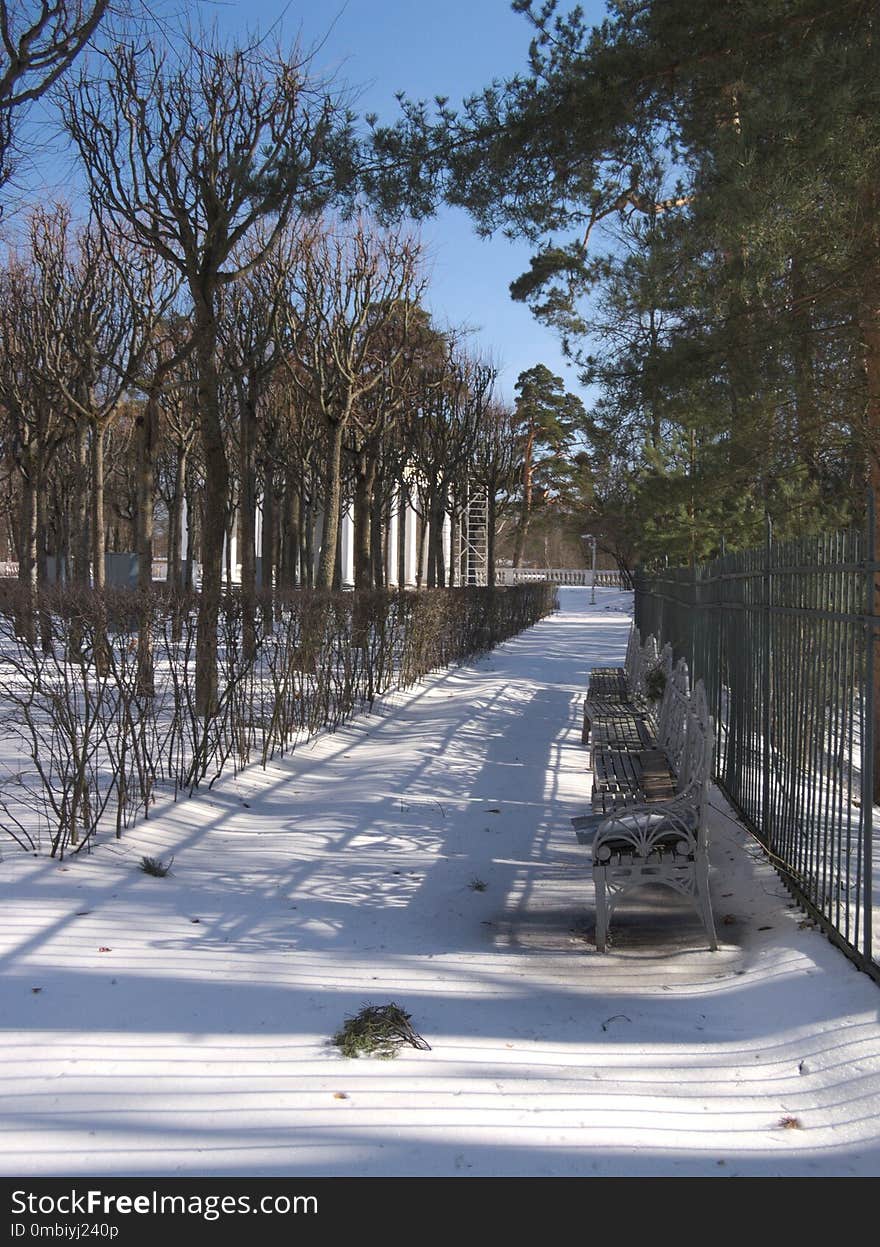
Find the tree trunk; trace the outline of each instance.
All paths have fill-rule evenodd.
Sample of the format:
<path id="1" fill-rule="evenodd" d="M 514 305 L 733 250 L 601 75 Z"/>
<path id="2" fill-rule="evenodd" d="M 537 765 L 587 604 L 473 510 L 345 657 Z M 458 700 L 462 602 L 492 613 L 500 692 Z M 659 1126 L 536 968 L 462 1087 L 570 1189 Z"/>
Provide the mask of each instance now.
<path id="1" fill-rule="evenodd" d="M 93 585 L 96 596 L 94 623 L 94 654 L 96 669 L 101 675 L 107 674 L 109 659 L 109 643 L 106 631 L 105 606 L 105 551 L 106 547 L 105 500 L 104 428 L 99 421 L 93 419 L 91 428 L 92 492 L 92 539 Z"/>
<path id="2" fill-rule="evenodd" d="M 312 588 L 314 584 L 314 535 L 315 521 L 314 510 L 311 500 L 304 507 L 301 535 L 301 582 L 305 587 Z"/>
<path id="3" fill-rule="evenodd" d="M 152 696 L 154 692 L 154 677 L 151 626 L 152 572 L 154 520 L 155 464 L 158 418 L 155 397 L 151 394 L 145 406 L 140 427 L 141 432 L 137 484 L 136 533 L 135 542 L 138 560 L 138 585 L 141 613 L 138 634 L 138 686 L 143 695 Z"/>
<path id="4" fill-rule="evenodd" d="M 288 476 L 285 492 L 284 503 L 283 556 L 283 584 L 286 589 L 294 588 L 300 581 L 299 568 L 301 537 L 301 495 L 292 478 Z"/>
<path id="5" fill-rule="evenodd" d="M 387 564 L 387 526 L 381 493 L 377 493 L 374 480 L 371 521 L 371 544 L 370 557 L 372 586 L 377 589 L 384 589 L 387 582 L 386 570 Z"/>
<path id="6" fill-rule="evenodd" d="M 21 586 L 20 607 L 16 614 L 15 625 L 16 634 L 32 645 L 35 641 L 34 601 L 37 589 L 37 557 L 38 551 L 37 496 L 36 464 L 40 449 L 30 442 L 23 458 L 21 479 L 18 544 L 18 554 L 19 566 L 18 579 Z"/>
<path id="7" fill-rule="evenodd" d="M 407 494 L 401 481 L 396 488 L 395 496 L 397 500 L 396 504 L 398 508 L 398 543 L 396 555 L 397 559 L 397 583 L 399 591 L 406 588 L 406 553 L 407 533 L 409 521 L 408 515 Z"/>
<path id="8" fill-rule="evenodd" d="M 255 615 L 256 605 L 256 535 L 255 531 L 256 495 L 255 443 L 256 433 L 256 417 L 250 392 L 241 396 L 240 407 L 239 451 L 240 497 L 240 551 L 243 624 L 242 644 L 244 660 L 251 661 L 256 651 Z"/>
<path id="9" fill-rule="evenodd" d="M 72 579 L 78 586 L 85 587 L 89 585 L 89 551 L 90 547 L 89 526 L 88 451 L 88 424 L 84 417 L 79 416 L 76 423 L 75 447 L 74 516 L 73 560 Z"/>
<path id="10" fill-rule="evenodd" d="M 445 587 L 445 563 L 443 547 L 443 531 L 446 515 L 446 501 L 444 492 L 438 492 L 432 499 L 429 512 L 428 579 L 428 587 Z"/>
<path id="11" fill-rule="evenodd" d="M 36 456 L 33 452 L 33 447 L 29 446 L 27 455 L 24 459 L 21 477 L 19 524 L 18 540 L 19 582 L 33 592 L 37 586 L 37 503 Z"/>
<path id="12" fill-rule="evenodd" d="M 520 566 L 525 546 L 526 538 L 531 516 L 533 487 L 533 469 L 532 460 L 535 432 L 532 427 L 529 432 L 526 444 L 523 465 L 523 494 L 520 520 L 517 530 L 512 564 L 516 569 Z"/>
<path id="13" fill-rule="evenodd" d="M 793 431 L 800 459 L 807 469 L 811 480 L 815 482 L 819 478 L 818 455 L 818 439 L 821 422 L 816 404 L 816 385 L 812 319 L 800 259 L 795 256 L 792 260 L 790 277 L 792 306 L 791 320 L 792 328 L 792 355 L 795 409 L 795 427 Z"/>
<path id="14" fill-rule="evenodd" d="M 155 400 L 151 396 L 146 403 L 140 427 L 140 452 L 137 467 L 137 504 L 135 520 L 135 546 L 138 557 L 138 590 L 145 595 L 152 592 L 152 578 L 156 441 L 158 420 Z"/>
<path id="15" fill-rule="evenodd" d="M 866 437 L 868 452 L 868 468 L 869 486 L 873 490 L 875 502 L 874 549 L 880 552 L 880 454 L 880 275 L 878 275 L 877 298 L 863 302 L 860 319 L 864 367 L 867 385 L 866 420 Z M 873 694 L 874 698 L 873 746 L 874 790 L 873 797 L 875 804 L 880 803 L 880 626 L 874 626 Z M 880 575 L 875 575 L 872 607 L 875 620 L 880 618 Z"/>
<path id="16" fill-rule="evenodd" d="M 342 586 L 342 533 L 343 517 L 340 512 L 339 523 L 337 527 L 336 544 L 336 553 L 334 570 L 332 582 L 332 590 L 339 591 Z"/>
<path id="17" fill-rule="evenodd" d="M 96 591 L 103 592 L 105 588 L 105 558 L 106 542 L 105 509 L 104 431 L 100 422 L 92 421 L 91 433 L 92 485 L 92 540 L 93 584 Z"/>
<path id="18" fill-rule="evenodd" d="M 337 543 L 339 531 L 341 492 L 341 470 L 344 427 L 342 423 L 332 425 L 325 478 L 321 557 L 315 586 L 320 589 L 331 589 L 336 565 Z"/>
<path id="19" fill-rule="evenodd" d="M 420 514 L 418 520 L 417 551 L 416 588 L 421 588 L 425 580 L 426 574 L 426 562 L 428 535 L 428 527 L 427 519 Z"/>
<path id="20" fill-rule="evenodd" d="M 267 456 L 264 472 L 263 514 L 261 552 L 263 614 L 263 627 L 264 635 L 271 634 L 273 619 L 272 606 L 274 587 L 274 573 L 277 547 L 276 536 L 277 523 L 276 518 L 275 479 L 274 466 Z"/>
<path id="21" fill-rule="evenodd" d="M 217 704 L 218 678 L 217 664 L 219 607 L 222 591 L 222 560 L 229 487 L 228 467 L 221 423 L 216 355 L 216 325 L 212 297 L 206 296 L 202 304 L 196 307 L 197 346 L 196 353 L 198 372 L 197 397 L 205 470 L 203 517 L 201 536 L 202 583 L 197 626 L 196 651 L 196 707 L 199 714 L 206 717 L 214 712 Z"/>
<path id="22" fill-rule="evenodd" d="M 35 551 L 36 567 L 36 586 L 41 598 L 45 593 L 48 577 L 47 558 L 47 531 L 48 525 L 45 480 L 46 464 L 42 454 L 37 468 L 36 487 L 36 547 Z M 49 654 L 53 652 L 52 635 L 52 617 L 44 598 L 40 610 L 40 624 L 41 646 L 44 653 Z"/>
<path id="23" fill-rule="evenodd" d="M 354 566 L 355 588 L 359 590 L 370 590 L 373 586 L 373 578 L 371 573 L 372 525 L 372 503 L 376 472 L 376 461 L 365 452 L 360 455 L 356 477 L 353 509 L 354 531 Z"/>

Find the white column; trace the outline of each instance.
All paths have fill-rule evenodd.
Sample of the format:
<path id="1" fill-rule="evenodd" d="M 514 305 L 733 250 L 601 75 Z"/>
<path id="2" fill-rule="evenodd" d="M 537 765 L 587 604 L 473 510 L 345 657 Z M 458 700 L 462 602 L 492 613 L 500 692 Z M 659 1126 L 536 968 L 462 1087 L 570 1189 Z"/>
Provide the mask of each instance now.
<path id="1" fill-rule="evenodd" d="M 313 567 L 312 571 L 313 575 L 313 581 L 317 573 L 320 562 L 322 550 L 322 541 L 324 514 L 323 506 L 319 505 L 314 508 L 313 537 Z"/>
<path id="2" fill-rule="evenodd" d="M 182 561 L 186 562 L 189 557 L 189 538 L 188 515 L 188 508 L 186 496 L 184 495 L 182 502 L 180 513 L 180 527 L 181 531 L 180 538 L 180 556 Z"/>
<path id="3" fill-rule="evenodd" d="M 340 582 L 343 589 L 353 589 L 355 584 L 354 569 L 354 523 L 352 510 L 350 506 L 343 514 L 341 518 L 341 538 L 340 542 L 341 554 Z"/>
<path id="4" fill-rule="evenodd" d="M 418 517 L 416 511 L 407 503 L 403 517 L 405 524 L 405 583 L 407 587 L 414 587 L 417 579 L 417 525 Z"/>
<path id="5" fill-rule="evenodd" d="M 237 516 L 236 516 L 229 541 L 230 547 L 230 561 L 232 581 L 235 583 L 240 583 L 240 574 L 238 570 L 237 544 L 238 532 Z"/>
<path id="6" fill-rule="evenodd" d="M 421 583 L 423 587 L 427 586 L 428 580 L 430 527 L 426 517 L 422 522 L 422 538 L 420 546 L 421 554 Z"/>
<path id="7" fill-rule="evenodd" d="M 386 582 L 389 587 L 397 586 L 398 558 L 398 535 L 399 531 L 398 514 L 398 507 L 395 500 L 389 517 L 388 530 L 386 536 Z"/>
<path id="8" fill-rule="evenodd" d="M 441 535 L 441 540 L 446 581 L 447 585 L 449 582 L 449 574 L 451 551 L 451 519 L 448 511 L 444 516 Z"/>

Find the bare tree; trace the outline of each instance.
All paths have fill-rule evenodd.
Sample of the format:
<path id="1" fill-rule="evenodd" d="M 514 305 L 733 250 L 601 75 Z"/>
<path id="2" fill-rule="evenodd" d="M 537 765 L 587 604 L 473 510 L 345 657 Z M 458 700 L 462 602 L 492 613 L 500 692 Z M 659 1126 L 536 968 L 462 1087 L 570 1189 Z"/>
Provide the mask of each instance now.
<path id="1" fill-rule="evenodd" d="M 91 474 L 91 558 L 93 587 L 101 591 L 105 582 L 105 473 L 104 456 L 106 431 L 119 412 L 121 399 L 137 379 L 154 327 L 174 293 L 173 286 L 161 281 L 160 260 L 142 248 L 116 236 L 94 220 L 80 230 L 73 227 L 67 208 L 59 207 L 36 210 L 31 218 L 30 239 L 44 303 L 43 369 L 76 426 L 78 443 L 86 433 L 90 440 Z M 79 580 L 87 582 L 88 557 L 81 548 L 78 569 Z"/>
<path id="2" fill-rule="evenodd" d="M 405 320 L 393 308 L 379 331 L 376 350 L 379 358 L 388 361 L 378 384 L 361 398 L 352 416 L 349 447 L 354 465 L 354 574 L 356 589 L 384 588 L 385 553 L 383 547 L 383 533 L 395 502 L 396 488 L 401 466 L 397 452 L 405 448 L 392 435 L 423 388 L 426 369 L 436 353 L 438 337 L 425 310 L 405 305 Z"/>
<path id="3" fill-rule="evenodd" d="M 496 582 L 496 543 L 500 507 L 509 499 L 518 482 L 520 441 L 519 424 L 513 408 L 501 402 L 493 401 L 485 409 L 473 456 L 472 467 L 473 479 L 486 489 L 488 506 L 487 541 L 487 583 L 491 588 Z"/>
<path id="4" fill-rule="evenodd" d="M 278 367 L 279 322 L 286 293 L 284 275 L 298 260 L 298 231 L 290 228 L 276 243 L 271 263 L 257 264 L 224 290 L 220 326 L 221 361 L 234 386 L 237 403 L 241 584 L 245 606 L 243 620 L 243 650 L 246 658 L 252 658 L 255 652 L 254 609 L 256 590 L 256 557 L 257 455 L 261 408 L 273 373 Z M 254 248 L 263 253 L 265 229 L 257 228 L 238 258 L 243 268 Z M 264 536 L 271 544 L 272 516 L 265 514 L 272 492 L 271 474 L 264 471 Z M 270 570 L 263 556 L 263 586 L 270 584 Z"/>
<path id="5" fill-rule="evenodd" d="M 61 416 L 57 393 L 45 376 L 44 329 L 45 308 L 31 255 L 11 259 L 0 277 L 0 403 L 5 413 L 7 454 L 18 472 L 20 510 L 16 527 L 20 582 L 30 591 L 20 599 L 25 609 L 19 621 L 22 635 L 33 639 L 33 614 L 28 606 L 37 587 L 46 581 L 46 480 L 55 452 L 67 433 L 66 423 Z"/>
<path id="6" fill-rule="evenodd" d="M 420 405 L 410 424 L 411 463 L 415 471 L 415 488 L 423 520 L 419 566 L 427 565 L 427 587 L 445 587 L 448 573 L 443 546 L 443 530 L 446 518 L 457 510 L 453 493 L 466 494 L 467 472 L 479 439 L 484 412 L 490 399 L 495 373 L 492 366 L 471 358 L 461 347 L 452 344 L 445 359 L 425 386 Z"/>
<path id="7" fill-rule="evenodd" d="M 324 445 L 326 440 L 324 421 L 314 405 L 305 400 L 302 388 L 293 384 L 288 367 L 284 367 L 272 374 L 270 404 L 274 418 L 275 447 L 278 458 L 278 467 L 283 480 L 282 516 L 280 526 L 281 541 L 280 578 L 284 586 L 305 585 L 311 587 L 314 581 L 314 555 L 313 544 L 315 511 L 320 494 Z"/>
<path id="8" fill-rule="evenodd" d="M 188 468 L 197 433 L 197 418 L 195 408 L 197 377 L 191 350 L 184 349 L 193 345 L 192 331 L 185 318 L 176 317 L 164 327 L 170 336 L 177 361 L 167 374 L 157 392 L 158 420 L 157 443 L 157 488 L 168 512 L 166 583 L 169 588 L 178 592 L 190 586 L 182 564 L 184 518 L 186 507 Z"/>
<path id="9" fill-rule="evenodd" d="M 109 0 L 92 0 L 91 4 L 76 0 L 39 0 L 35 3 L 22 0 L 0 0 L 0 138 L 0 186 L 11 176 L 10 160 L 14 134 L 13 115 L 19 107 L 42 97 L 70 66 L 95 33 L 109 6 Z"/>
<path id="10" fill-rule="evenodd" d="M 206 477 L 202 551 L 203 573 L 197 652 L 197 701 L 202 714 L 210 713 L 217 698 L 217 628 L 222 580 L 222 553 L 229 493 L 229 473 L 218 391 L 218 298 L 221 288 L 255 267 L 269 250 L 297 206 L 315 211 L 337 191 L 343 174 L 348 177 L 351 116 L 307 77 L 307 64 L 297 55 L 270 57 L 259 44 L 225 49 L 209 34 L 197 39 L 190 39 L 174 64 L 153 48 L 116 47 L 103 54 L 106 76 L 63 85 L 65 121 L 88 170 L 92 196 L 130 238 L 150 247 L 181 272 L 192 304 L 198 383 L 198 413 Z M 262 219 L 272 222 L 261 247 L 251 250 L 244 264 L 236 264 L 234 256 Z"/>
<path id="11" fill-rule="evenodd" d="M 300 265 L 290 271 L 286 309 L 290 345 L 286 357 L 294 384 L 299 388 L 303 401 L 321 413 L 329 439 L 322 500 L 324 509 L 318 587 L 332 588 L 340 517 L 343 448 L 347 429 L 369 394 L 381 386 L 404 355 L 408 333 L 426 283 L 419 273 L 420 249 L 418 242 L 401 231 L 378 231 L 361 219 L 350 231 L 330 230 L 313 233 Z M 386 332 L 391 321 L 398 327 L 394 340 Z"/>

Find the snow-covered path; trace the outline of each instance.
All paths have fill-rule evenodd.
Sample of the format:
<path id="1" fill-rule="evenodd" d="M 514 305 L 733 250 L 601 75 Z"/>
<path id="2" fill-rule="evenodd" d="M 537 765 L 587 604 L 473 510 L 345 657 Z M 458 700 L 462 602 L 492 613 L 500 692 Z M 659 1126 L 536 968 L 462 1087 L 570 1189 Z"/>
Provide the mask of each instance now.
<path id="1" fill-rule="evenodd" d="M 2 846 L 1 1172 L 8 1174 L 305 1175 L 877 1174 L 880 1170 L 880 990 L 810 928 L 737 826 L 717 815 L 712 886 L 722 948 L 708 953 L 700 924 L 671 895 L 619 915 L 612 952 L 598 956 L 591 940 L 592 895 L 585 856 L 568 824 L 588 795 L 587 755 L 580 744 L 580 704 L 590 666 L 621 660 L 629 625 L 629 595 L 563 589 L 562 611 L 473 665 L 437 675 L 409 694 L 264 771 L 255 768 L 190 801 L 159 806 L 150 822 L 61 865 Z M 405 1008 L 432 1050 L 405 1049 L 395 1061 L 346 1060 L 328 1039 L 360 1005 L 394 1000 Z M 142 854 L 175 858 L 171 876 L 151 879 L 136 868 Z"/>

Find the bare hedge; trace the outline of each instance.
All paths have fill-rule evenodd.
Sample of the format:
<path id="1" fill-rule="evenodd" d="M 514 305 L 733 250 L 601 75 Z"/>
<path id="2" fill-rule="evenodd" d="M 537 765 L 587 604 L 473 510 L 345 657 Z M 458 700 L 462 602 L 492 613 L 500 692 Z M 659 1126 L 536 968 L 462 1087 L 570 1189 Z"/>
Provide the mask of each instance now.
<path id="1" fill-rule="evenodd" d="M 158 793 L 189 794 L 202 783 L 212 784 L 225 772 L 281 756 L 322 729 L 334 729 L 387 692 L 412 686 L 429 672 L 473 658 L 535 623 L 556 607 L 555 586 L 543 583 L 493 589 L 465 588 L 411 592 L 336 593 L 297 590 L 255 603 L 256 650 L 252 658 L 243 658 L 244 603 L 237 593 L 224 597 L 219 622 L 219 696 L 208 716 L 196 713 L 195 664 L 197 597 L 109 590 L 102 595 L 65 590 L 33 596 L 10 584 L 0 594 L 0 803 L 5 831 L 23 848 L 34 851 L 47 843 L 53 857 L 88 847 L 100 830 L 119 835 L 136 817 L 148 818 Z"/>

